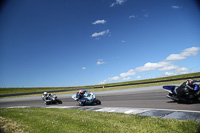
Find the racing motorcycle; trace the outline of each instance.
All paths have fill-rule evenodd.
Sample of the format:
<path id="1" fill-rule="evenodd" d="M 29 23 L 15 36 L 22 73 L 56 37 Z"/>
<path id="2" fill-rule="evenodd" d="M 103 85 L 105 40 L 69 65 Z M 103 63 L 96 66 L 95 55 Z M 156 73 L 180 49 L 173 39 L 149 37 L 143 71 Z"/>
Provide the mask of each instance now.
<path id="1" fill-rule="evenodd" d="M 170 86 L 163 86 L 163 89 L 169 92 L 169 94 L 165 96 L 168 98 L 173 100 L 177 102 L 192 103 L 200 103 L 200 95 L 196 95 L 191 93 L 189 95 L 188 91 L 189 93 L 188 89 L 180 86 L 168 85 Z M 179 90 L 179 94 L 181 89 L 181 94 L 182 92 L 181 96 L 177 96 L 177 90 Z"/>
<path id="2" fill-rule="evenodd" d="M 80 106 L 91 105 L 100 105 L 101 103 L 102 102 L 98 99 L 96 99 L 96 97 L 94 93 L 92 92 L 87 92 L 89 91 L 85 92 L 85 93 L 80 100 L 79 98 L 78 100 L 78 93 L 80 92 L 78 92 L 74 95 L 72 95 L 72 98 L 79 103 Z"/>
<path id="3" fill-rule="evenodd" d="M 56 103 L 61 104 L 62 104 L 62 101 L 59 99 L 57 97 L 54 93 L 53 95 L 51 95 L 47 98 L 43 96 L 42 97 L 43 100 L 46 105 L 53 104 L 58 104 Z"/>

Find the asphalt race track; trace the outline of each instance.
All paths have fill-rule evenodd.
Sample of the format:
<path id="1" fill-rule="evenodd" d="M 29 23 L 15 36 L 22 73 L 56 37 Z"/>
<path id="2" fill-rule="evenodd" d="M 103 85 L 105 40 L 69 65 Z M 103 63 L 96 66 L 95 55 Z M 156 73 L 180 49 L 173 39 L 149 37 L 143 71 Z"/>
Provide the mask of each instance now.
<path id="1" fill-rule="evenodd" d="M 97 107 L 97 108 L 102 107 L 119 107 L 142 108 L 161 109 L 182 110 L 195 111 L 200 111 L 200 105 L 199 103 L 193 104 L 182 104 L 175 102 L 170 99 L 169 99 L 165 96 L 169 93 L 163 89 L 162 90 L 162 86 L 156 86 L 154 87 L 147 87 L 123 90 L 113 91 L 95 92 L 96 96 L 102 103 L 102 105 L 93 106 L 94 108 Z M 41 98 L 41 97 L 26 97 L 22 98 L 2 99 L 0 99 L 0 107 L 4 107 L 23 106 L 33 106 L 39 107 L 46 106 L 54 106 L 52 105 L 45 105 Z M 72 94 L 66 94 L 64 95 L 58 95 L 58 98 L 62 100 L 63 104 L 58 104 L 55 106 L 78 106 L 77 104 L 71 97 Z"/>

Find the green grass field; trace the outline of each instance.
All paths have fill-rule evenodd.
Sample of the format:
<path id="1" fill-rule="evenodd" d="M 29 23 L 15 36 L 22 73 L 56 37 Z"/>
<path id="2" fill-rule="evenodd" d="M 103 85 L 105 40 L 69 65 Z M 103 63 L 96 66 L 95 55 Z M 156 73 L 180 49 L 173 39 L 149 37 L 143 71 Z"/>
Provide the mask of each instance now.
<path id="1" fill-rule="evenodd" d="M 144 133 L 148 132 L 153 133 L 167 132 L 174 133 L 181 133 L 185 132 L 190 133 L 196 133 L 200 132 L 200 123 L 190 120 L 185 121 L 166 119 L 156 118 L 144 116 L 136 115 L 130 115 L 119 113 L 98 112 L 81 110 L 71 109 L 56 109 L 34 108 L 11 108 L 7 109 L 2 107 L 0 110 L 0 132 L 4 133 L 17 132 L 24 133 L 22 132 L 38 133 L 49 132 L 47 133 L 56 132 L 61 133 L 66 132 L 70 132 L 74 133 L 79 132 L 109 132 L 113 133 L 117 132 L 121 133 L 128 132 L 133 133 L 135 132 Z M 117 84 L 118 85 L 133 83 L 139 83 L 146 82 L 163 80 L 163 78 L 159 78 L 155 79 L 124 82 L 104 85 L 104 89 L 102 85 L 94 86 L 88 86 L 91 87 L 101 87 L 97 89 L 91 89 L 88 91 L 101 91 L 134 88 L 152 86 L 171 84 L 181 83 L 185 81 L 185 80 L 172 81 L 147 84 L 135 85 L 125 85 L 123 86 L 109 87 Z M 17 93 L 29 92 L 42 91 L 46 91 L 62 89 L 72 89 L 68 87 L 58 87 L 56 88 L 0 88 L 0 94 Z M 182 75 L 169 77 L 165 77 L 164 79 L 171 79 L 183 77 L 200 76 L 200 73 L 193 73 L 195 74 Z M 61 92 L 56 94 L 67 93 L 73 93 L 77 91 L 71 91 L 69 92 Z"/>
<path id="2" fill-rule="evenodd" d="M 1 130 L 0 132 L 17 132 L 24 133 L 22 132 L 37 133 L 47 133 L 45 132 L 52 133 L 54 132 L 59 133 L 65 133 L 63 132 L 72 133 L 76 133 L 80 132 L 85 133 L 89 132 L 91 133 L 95 132 L 122 133 L 132 133 L 136 132 L 143 133 L 164 133 L 168 132 L 173 133 L 196 133 L 200 132 L 200 123 L 193 121 L 189 120 L 185 121 L 166 119 L 156 118 L 144 116 L 134 115 L 130 115 L 118 113 L 97 112 L 91 111 L 80 110 L 74 109 L 56 109 L 34 108 L 14 108 L 10 109 L 0 109 L 0 114 Z"/>
<path id="3" fill-rule="evenodd" d="M 89 90 L 92 91 L 104 91 L 108 90 L 125 89 L 130 88 L 143 87 L 148 86 L 163 85 L 170 84 L 181 83 L 185 81 L 186 80 L 171 81 L 165 82 L 153 83 L 149 84 L 131 85 L 126 85 L 128 84 L 139 83 L 155 81 L 166 80 L 172 79 L 183 78 L 191 77 L 200 76 L 200 72 L 196 73 L 195 73 L 180 75 L 167 77 L 151 79 L 143 80 L 132 81 L 126 82 L 122 82 L 109 84 L 99 85 L 86 86 L 74 87 L 45 87 L 39 88 L 41 87 L 33 88 L 0 88 L 0 94 L 5 94 L 20 93 L 31 92 L 46 91 L 63 90 L 82 88 L 94 87 L 98 87 L 100 88 Z M 116 85 L 124 85 L 122 86 L 110 87 Z M 71 92 L 64 92 L 65 94 L 68 93 L 73 93 Z M 63 92 L 61 93 L 56 93 L 58 94 L 62 94 Z M 198 79 L 200 79 L 199 77 Z"/>

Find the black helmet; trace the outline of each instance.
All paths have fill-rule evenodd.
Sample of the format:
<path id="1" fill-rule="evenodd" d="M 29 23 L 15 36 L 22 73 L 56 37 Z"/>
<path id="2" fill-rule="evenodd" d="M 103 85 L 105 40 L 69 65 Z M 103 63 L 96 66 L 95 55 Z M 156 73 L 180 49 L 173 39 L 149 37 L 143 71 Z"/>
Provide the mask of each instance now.
<path id="1" fill-rule="evenodd" d="M 187 80 L 186 84 L 192 87 L 194 86 L 194 81 L 192 79 L 188 79 L 190 80 Z"/>

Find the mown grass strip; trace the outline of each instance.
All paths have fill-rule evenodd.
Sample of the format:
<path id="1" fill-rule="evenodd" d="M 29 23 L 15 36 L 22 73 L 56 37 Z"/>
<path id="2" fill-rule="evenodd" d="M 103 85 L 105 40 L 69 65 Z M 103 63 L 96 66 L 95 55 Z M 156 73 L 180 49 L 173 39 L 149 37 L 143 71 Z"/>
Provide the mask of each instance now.
<path id="1" fill-rule="evenodd" d="M 147 84 L 133 85 L 123 86 L 109 87 L 99 88 L 91 89 L 87 89 L 87 90 L 92 92 L 105 91 L 116 90 L 120 90 L 134 88 L 147 87 L 151 86 L 155 86 L 168 85 L 182 83 L 186 81 L 184 80 L 181 80 L 177 81 L 173 81 L 163 82 L 155 83 Z M 43 94 L 43 93 L 39 94 L 36 94 L 26 95 L 12 96 L 0 97 L 0 99 L 12 98 L 23 97 L 40 96 Z M 53 93 L 58 95 L 62 94 L 73 94 L 74 92 L 74 94 L 78 91 L 76 90 L 72 90 L 74 91 L 59 92 L 55 92 Z"/>
<path id="2" fill-rule="evenodd" d="M 79 88 L 89 88 L 93 87 L 96 88 L 91 90 L 98 91 L 114 90 L 116 89 L 129 88 L 142 87 L 154 85 L 162 85 L 172 83 L 180 83 L 185 81 L 186 80 L 169 81 L 165 82 L 165 80 L 175 79 L 180 78 L 195 77 L 200 76 L 200 72 L 197 73 L 187 74 L 174 76 L 159 78 L 143 80 L 132 81 L 126 82 L 122 82 L 109 84 L 99 85 L 88 86 L 70 87 L 51 87 L 33 88 L 0 88 L 0 94 L 11 94 L 20 93 L 35 92 L 50 91 L 63 90 L 67 90 L 72 89 L 72 91 L 68 91 L 71 92 L 73 91 L 73 89 L 76 90 Z M 163 82 L 153 83 L 146 84 L 142 84 L 140 83 L 149 82 L 162 81 L 163 79 Z M 57 94 L 63 94 L 62 92 L 58 92 Z M 66 94 L 69 93 L 67 92 L 63 92 Z M 130 85 L 132 84 L 137 84 L 135 85 Z M 200 79 L 200 78 L 196 78 L 199 79 Z"/>
<path id="3" fill-rule="evenodd" d="M 118 113 L 97 112 L 83 110 L 69 109 L 56 109 L 34 108 L 13 108 L 11 109 L 0 109 L 1 123 L 1 131 L 20 130 L 18 131 L 34 133 L 37 132 L 44 133 L 48 132 L 49 133 L 58 132 L 56 133 L 70 132 L 74 133 L 79 132 L 117 132 L 121 133 L 128 132 L 126 133 L 132 132 L 130 133 L 137 132 L 155 132 L 159 133 L 161 132 L 180 133 L 184 132 L 191 133 L 200 132 L 200 123 L 190 120 L 185 121 L 165 119 L 148 117 L 144 116 L 134 115 L 130 115 Z M 15 129 L 7 129 L 11 127 L 4 125 L 8 125 L 8 123 L 15 123 Z"/>
<path id="4" fill-rule="evenodd" d="M 153 86 L 159 86 L 166 85 L 177 84 L 185 82 L 185 80 L 181 80 L 177 81 L 170 81 L 166 82 L 152 83 L 148 84 L 132 85 L 124 86 L 108 87 L 101 88 L 89 89 L 86 90 L 93 92 L 103 91 L 116 90 L 120 90 L 134 88 L 146 87 Z M 12 96 L 4 97 L 0 97 L 0 99 L 12 98 L 23 97 L 39 96 L 43 95 L 42 94 L 42 93 L 40 94 L 36 94 L 26 95 Z M 72 94 L 77 92 L 77 90 L 73 90 L 75 91 L 58 92 L 53 93 L 58 95 L 62 94 Z M 199 79 L 200 81 L 200 78 L 196 78 Z M 49 92 L 46 90 L 45 90 L 45 91 Z"/>

